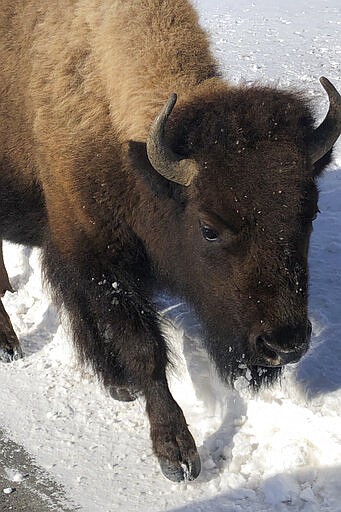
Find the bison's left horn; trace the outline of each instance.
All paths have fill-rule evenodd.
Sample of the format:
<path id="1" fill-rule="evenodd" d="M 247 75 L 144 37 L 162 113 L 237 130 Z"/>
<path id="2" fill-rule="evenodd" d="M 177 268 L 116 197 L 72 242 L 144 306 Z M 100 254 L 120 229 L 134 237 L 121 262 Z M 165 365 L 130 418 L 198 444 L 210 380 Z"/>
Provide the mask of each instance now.
<path id="1" fill-rule="evenodd" d="M 327 78 L 321 76 L 320 81 L 329 98 L 329 110 L 324 120 L 320 126 L 315 129 L 308 143 L 309 155 L 312 163 L 314 163 L 321 159 L 333 146 L 337 140 L 341 132 L 341 97 L 337 90 Z"/>
<path id="2" fill-rule="evenodd" d="M 176 183 L 186 186 L 190 184 L 198 172 L 198 165 L 194 160 L 185 158 L 172 151 L 165 141 L 165 127 L 168 119 L 177 101 L 177 96 L 174 92 L 170 97 L 153 123 L 147 142 L 147 154 L 150 162 L 155 170 L 165 178 Z"/>

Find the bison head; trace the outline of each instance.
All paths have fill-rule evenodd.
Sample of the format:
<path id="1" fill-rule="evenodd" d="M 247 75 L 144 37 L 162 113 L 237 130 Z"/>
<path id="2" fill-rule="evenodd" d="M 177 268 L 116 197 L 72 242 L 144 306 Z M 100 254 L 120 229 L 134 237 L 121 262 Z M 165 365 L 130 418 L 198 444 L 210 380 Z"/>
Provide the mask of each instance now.
<path id="1" fill-rule="evenodd" d="M 229 88 L 216 80 L 182 102 L 173 110 L 177 98 L 173 94 L 153 124 L 145 150 L 152 168 L 147 171 L 149 183 L 160 199 L 167 214 L 163 212 L 159 220 L 163 228 L 157 235 L 153 229 L 153 241 L 146 242 L 159 279 L 193 304 L 204 327 L 207 347 L 221 375 L 229 381 L 244 373 L 257 385 L 276 376 L 283 365 L 298 361 L 308 348 L 312 327 L 307 317 L 308 279 L 307 256 L 312 223 L 318 213 L 316 178 L 329 161 L 331 149 L 339 135 L 341 127 L 341 98 L 329 81 L 323 78 L 321 82 L 329 96 L 330 106 L 326 119 L 317 129 L 313 129 L 313 118 L 305 102 L 299 95 L 261 87 Z"/>

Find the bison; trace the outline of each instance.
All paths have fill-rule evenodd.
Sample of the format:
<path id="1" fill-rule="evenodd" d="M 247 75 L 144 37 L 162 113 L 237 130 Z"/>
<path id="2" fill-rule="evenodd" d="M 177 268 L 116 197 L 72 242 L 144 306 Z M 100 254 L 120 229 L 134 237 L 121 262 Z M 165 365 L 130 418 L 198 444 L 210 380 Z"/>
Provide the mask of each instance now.
<path id="1" fill-rule="evenodd" d="M 185 0 L 59 0 L 53 3 L 40 0 L 1 0 L 0 189 L 0 238 L 42 248 L 43 270 L 57 305 L 67 311 L 76 348 L 83 362 L 89 363 L 115 399 L 132 400 L 141 394 L 145 397 L 153 448 L 165 476 L 172 480 L 195 479 L 200 471 L 200 458 L 182 412 L 169 391 L 165 372 L 169 358 L 161 320 L 153 299 L 157 290 L 167 290 L 185 299 L 193 307 L 202 325 L 207 349 L 222 378 L 228 382 L 246 373 L 255 387 L 273 381 L 284 364 L 298 361 L 308 348 L 311 328 L 307 315 L 307 254 L 312 222 L 318 212 L 316 179 L 331 159 L 331 150 L 341 131 L 341 97 L 327 78 L 320 79 L 331 103 L 325 120 L 316 128 L 311 108 L 301 94 L 263 86 L 235 86 L 223 79 L 193 7 Z M 0 306 L 0 347 L 3 361 L 23 356 L 6 311 Z M 11 289 L 0 251 L 0 293 Z"/>

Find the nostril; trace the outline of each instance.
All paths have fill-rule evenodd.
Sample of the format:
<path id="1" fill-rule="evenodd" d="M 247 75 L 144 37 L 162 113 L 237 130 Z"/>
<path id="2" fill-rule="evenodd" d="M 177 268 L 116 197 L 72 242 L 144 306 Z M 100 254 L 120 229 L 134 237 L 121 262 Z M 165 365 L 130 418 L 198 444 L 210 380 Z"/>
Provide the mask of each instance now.
<path id="1" fill-rule="evenodd" d="M 256 347 L 257 351 L 261 353 L 266 359 L 270 359 L 273 360 L 278 358 L 278 352 L 276 351 L 268 340 L 266 335 L 261 335 L 257 337 L 256 342 Z"/>
<path id="2" fill-rule="evenodd" d="M 311 337 L 312 331 L 312 325 L 310 321 L 308 321 L 307 326 L 307 338 L 309 339 Z"/>

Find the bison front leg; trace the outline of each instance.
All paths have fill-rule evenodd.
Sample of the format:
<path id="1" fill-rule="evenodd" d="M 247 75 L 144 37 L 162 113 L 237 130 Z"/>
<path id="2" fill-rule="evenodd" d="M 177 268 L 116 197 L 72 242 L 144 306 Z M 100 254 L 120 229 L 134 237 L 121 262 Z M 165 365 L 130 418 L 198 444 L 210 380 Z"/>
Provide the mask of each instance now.
<path id="1" fill-rule="evenodd" d="M 143 262 L 134 260 L 128 267 L 129 256 L 121 257 L 115 266 L 111 265 L 113 258 L 106 258 L 105 251 L 101 251 L 96 258 L 94 252 L 66 258 L 58 253 L 58 250 L 49 243 L 44 252 L 46 274 L 53 287 L 57 301 L 65 306 L 68 312 L 74 336 L 74 342 L 83 361 L 90 363 L 104 384 L 109 390 L 122 383 L 122 375 L 126 375 L 126 383 L 145 396 L 147 413 L 150 421 L 153 448 L 165 476 L 173 481 L 194 480 L 200 472 L 200 459 L 192 436 L 189 431 L 182 411 L 171 395 L 166 379 L 167 351 L 165 341 L 161 333 L 158 318 L 151 303 L 146 296 L 147 281 L 140 269 L 145 267 Z M 142 252 L 135 247 L 129 254 L 138 255 Z"/>
<path id="2" fill-rule="evenodd" d="M 151 437 L 154 451 L 159 461 L 162 472 L 169 479 L 176 482 L 184 480 L 194 480 L 200 474 L 201 468 L 201 464 L 194 440 L 188 429 L 186 421 L 182 411 L 171 395 L 165 378 L 157 382 L 153 382 L 145 392 L 146 402 L 151 428 Z"/>
<path id="3" fill-rule="evenodd" d="M 16 335 L 9 317 L 0 298 L 0 360 L 4 362 L 9 362 L 21 358 L 23 355 L 19 341 Z M 7 290 L 8 291 L 13 292 L 4 263 L 2 247 L 2 240 L 0 240 L 0 297 L 3 297 Z"/>
<path id="4" fill-rule="evenodd" d="M 119 347 L 118 351 L 120 363 L 129 377 L 126 384 L 132 384 L 134 390 L 140 390 L 146 399 L 146 408 L 150 423 L 153 449 L 159 461 L 162 471 L 166 477 L 173 481 L 193 480 L 200 474 L 201 464 L 194 440 L 188 429 L 183 412 L 170 393 L 166 377 L 166 367 L 167 361 L 166 344 L 160 332 L 157 317 L 150 303 L 142 298 L 140 291 L 130 289 L 126 294 L 131 297 L 125 304 L 124 294 L 125 286 L 121 284 L 123 296 L 118 299 L 114 300 L 116 308 L 112 320 L 117 330 L 123 334 L 119 338 L 112 336 L 111 342 L 113 347 Z"/>

